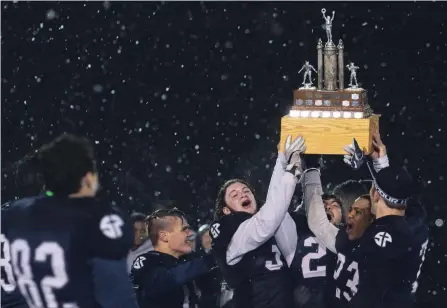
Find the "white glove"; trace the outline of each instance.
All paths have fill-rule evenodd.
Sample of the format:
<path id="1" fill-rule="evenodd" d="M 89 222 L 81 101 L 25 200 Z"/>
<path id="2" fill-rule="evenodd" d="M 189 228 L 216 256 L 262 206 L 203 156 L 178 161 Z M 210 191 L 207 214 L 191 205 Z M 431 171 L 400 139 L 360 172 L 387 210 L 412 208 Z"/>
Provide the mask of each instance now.
<path id="1" fill-rule="evenodd" d="M 284 155 L 286 159 L 287 164 L 285 170 L 285 171 L 290 172 L 297 176 L 301 175 L 303 171 L 303 162 L 300 155 L 306 150 L 306 146 L 304 140 L 302 136 L 298 136 L 292 143 L 290 134 L 286 140 L 284 147 Z"/>

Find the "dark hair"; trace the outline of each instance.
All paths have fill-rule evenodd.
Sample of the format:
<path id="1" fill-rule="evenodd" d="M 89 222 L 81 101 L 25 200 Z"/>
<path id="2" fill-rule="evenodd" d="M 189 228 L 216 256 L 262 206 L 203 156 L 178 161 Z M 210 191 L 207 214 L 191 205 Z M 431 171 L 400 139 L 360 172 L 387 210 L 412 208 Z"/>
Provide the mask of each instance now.
<path id="1" fill-rule="evenodd" d="M 323 201 L 326 201 L 332 199 L 336 202 L 340 204 L 340 208 L 342 206 L 342 202 L 341 201 L 338 197 L 333 194 L 323 194 L 322 197 Z"/>
<path id="2" fill-rule="evenodd" d="M 43 178 L 41 174 L 38 169 L 38 163 L 36 155 L 32 155 L 34 156 L 29 156 L 18 162 L 17 167 L 14 173 L 14 178 L 15 186 L 19 194 L 23 197 L 25 197 L 37 195 L 43 191 L 44 187 Z"/>
<path id="3" fill-rule="evenodd" d="M 182 220 L 186 220 L 186 215 L 180 210 L 176 208 L 170 209 L 159 209 L 155 211 L 146 218 L 147 226 L 149 237 L 154 247 L 157 245 L 159 238 L 159 234 L 160 230 L 168 228 L 170 224 L 166 220 L 167 217 L 176 217 Z"/>
<path id="4" fill-rule="evenodd" d="M 214 221 L 215 220 L 219 220 L 223 215 L 223 208 L 227 206 L 226 202 L 225 201 L 225 196 L 227 188 L 231 185 L 235 183 L 240 183 L 248 187 L 253 194 L 254 194 L 254 190 L 250 184 L 249 184 L 245 181 L 241 179 L 232 179 L 227 181 L 223 184 L 219 190 L 215 203 Z M 255 195 L 255 199 L 259 208 L 260 204 L 261 205 Z"/>
<path id="5" fill-rule="evenodd" d="M 139 212 L 135 212 L 131 214 L 130 217 L 132 223 L 139 222 L 144 222 L 146 221 L 146 217 L 148 217 L 144 214 Z"/>
<path id="6" fill-rule="evenodd" d="M 336 196 L 341 201 L 342 211 L 344 215 L 348 215 L 349 209 L 353 204 L 360 196 L 367 195 L 369 192 L 369 188 L 364 181 L 348 180 L 338 185 L 333 189 L 332 194 Z"/>
<path id="7" fill-rule="evenodd" d="M 364 199 L 370 202 L 371 205 L 372 203 L 372 202 L 371 198 L 369 194 L 365 194 L 360 196 L 356 199 Z"/>
<path id="8" fill-rule="evenodd" d="M 58 137 L 48 144 L 44 145 L 37 154 L 38 165 L 44 181 L 46 189 L 51 191 L 56 195 L 67 195 L 78 192 L 81 187 L 81 180 L 88 172 L 97 173 L 93 147 L 87 138 L 69 134 L 65 134 Z"/>

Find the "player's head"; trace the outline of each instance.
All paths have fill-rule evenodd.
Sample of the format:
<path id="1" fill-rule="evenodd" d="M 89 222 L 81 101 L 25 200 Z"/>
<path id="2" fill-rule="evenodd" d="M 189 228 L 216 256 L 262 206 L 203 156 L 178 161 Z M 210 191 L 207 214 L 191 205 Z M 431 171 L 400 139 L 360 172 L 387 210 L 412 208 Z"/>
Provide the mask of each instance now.
<path id="1" fill-rule="evenodd" d="M 346 230 L 349 240 L 355 240 L 361 238 L 364 232 L 367 228 L 374 220 L 374 216 L 371 211 L 371 200 L 369 195 L 366 194 L 359 197 L 353 204 L 349 210 L 347 217 Z"/>
<path id="2" fill-rule="evenodd" d="M 17 193 L 22 197 L 26 197 L 33 196 L 37 195 L 43 191 L 44 187 L 42 176 L 38 169 L 38 165 L 36 156 L 34 156 L 29 159 L 25 159 L 20 162 L 17 166 L 17 168 L 14 173 L 15 186 L 17 189 Z"/>
<path id="3" fill-rule="evenodd" d="M 372 210 L 373 214 L 377 214 L 382 210 L 395 210 L 396 213 L 404 214 L 409 200 L 415 193 L 416 186 L 410 174 L 404 168 L 390 166 L 379 171 L 376 175 L 370 190 L 370 195 L 372 202 Z"/>
<path id="4" fill-rule="evenodd" d="M 342 212 L 344 216 L 344 221 L 348 220 L 347 219 L 347 214 L 352 206 L 359 196 L 366 194 L 368 194 L 369 190 L 369 186 L 362 181 L 348 180 L 338 185 L 333 189 L 332 194 L 336 196 L 341 202 L 342 208 Z"/>
<path id="5" fill-rule="evenodd" d="M 70 134 L 65 134 L 58 137 L 48 144 L 45 145 L 38 151 L 37 158 L 40 170 L 43 176 L 45 188 L 50 191 L 55 195 L 77 197 L 91 197 L 95 196 L 99 186 L 98 174 L 94 155 L 94 151 L 92 146 L 88 139 Z"/>
<path id="6" fill-rule="evenodd" d="M 216 206 L 215 215 L 217 219 L 223 215 L 227 215 L 233 212 L 246 212 L 252 214 L 256 213 L 257 209 L 257 202 L 252 189 L 248 183 L 242 180 L 238 179 L 232 179 L 223 184 L 218 193 L 216 201 Z"/>
<path id="7" fill-rule="evenodd" d="M 146 217 L 147 216 L 142 213 L 135 212 L 130 215 L 131 220 L 133 224 L 134 234 L 134 247 L 137 247 L 141 245 L 143 241 L 147 238 L 147 232 Z"/>
<path id="8" fill-rule="evenodd" d="M 177 258 L 191 252 L 193 248 L 193 240 L 192 238 L 193 234 L 187 221 L 184 213 L 175 208 L 173 209 L 160 209 L 155 211 L 147 218 L 147 222 L 149 233 L 149 237 L 154 247 L 154 249 L 171 255 Z"/>
<path id="9" fill-rule="evenodd" d="M 205 224 L 201 226 L 198 231 L 198 234 L 200 237 L 201 244 L 204 250 L 207 252 L 211 249 L 212 239 L 209 232 L 210 228 L 211 227 L 207 224 Z"/>
<path id="10" fill-rule="evenodd" d="M 328 217 L 332 224 L 337 225 L 341 224 L 343 220 L 342 209 L 341 201 L 335 195 L 327 194 L 323 194 L 322 197 L 325 207 L 326 213 Z"/>

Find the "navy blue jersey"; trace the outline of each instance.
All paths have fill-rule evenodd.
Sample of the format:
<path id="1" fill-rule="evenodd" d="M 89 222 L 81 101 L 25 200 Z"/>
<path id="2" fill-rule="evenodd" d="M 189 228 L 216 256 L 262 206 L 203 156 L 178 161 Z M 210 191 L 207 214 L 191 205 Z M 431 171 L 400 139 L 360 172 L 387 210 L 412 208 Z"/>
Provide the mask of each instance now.
<path id="1" fill-rule="evenodd" d="M 28 307 L 24 298 L 21 294 L 16 285 L 13 273 L 11 262 L 11 256 L 8 243 L 6 238 L 3 232 L 0 236 L 1 250 L 1 257 L 0 261 L 1 269 L 1 307 L 6 308 L 26 308 Z M 2 215 L 6 215 L 6 211 L 8 210 L 10 204 L 4 204 L 1 209 Z"/>
<path id="2" fill-rule="evenodd" d="M 296 212 L 291 215 L 294 220 L 297 228 L 298 242 L 295 255 L 291 265 L 293 273 L 295 285 L 294 297 L 297 307 L 312 307 L 316 308 L 325 307 L 325 292 L 328 283 L 331 283 L 332 279 L 326 276 L 332 274 L 335 263 L 335 255 L 323 246 L 319 244 L 317 239 L 308 227 L 307 219 L 305 215 Z"/>
<path id="3" fill-rule="evenodd" d="M 337 263 L 334 273 L 334 286 L 331 307 L 363 307 L 367 308 L 398 307 L 403 308 L 412 307 L 414 289 L 418 276 L 419 269 L 425 255 L 427 242 L 422 243 L 414 238 L 413 232 L 405 218 L 401 216 L 386 216 L 376 220 L 365 232 L 361 239 L 357 241 L 349 241 L 346 232 L 342 230 L 338 233 L 336 241 L 337 257 Z"/>
<path id="4" fill-rule="evenodd" d="M 227 248 L 234 234 L 242 222 L 253 217 L 249 213 L 237 212 L 225 216 L 211 225 L 210 232 L 213 239 L 213 244 L 212 252 L 216 259 L 225 280 L 232 290 L 234 290 L 233 299 L 234 307 L 242 307 L 247 308 L 254 307 L 261 308 L 292 307 L 293 303 L 291 276 L 286 263 L 277 246 L 274 236 L 257 248 L 245 254 L 239 262 L 233 265 L 228 265 L 226 257 L 227 252 Z"/>
<path id="5" fill-rule="evenodd" d="M 81 307 L 99 307 L 95 296 L 98 291 L 92 272 L 93 264 L 99 260 L 117 260 L 124 259 L 132 244 L 132 231 L 129 225 L 125 224 L 124 220 L 120 213 L 108 206 L 101 204 L 90 198 L 63 198 L 39 196 L 20 200 L 11 204 L 6 214 L 2 216 L 2 231 L 9 243 L 9 249 L 14 277 L 19 290 L 31 307 L 62 307 L 66 308 Z M 123 265 L 125 271 L 125 261 Z"/>

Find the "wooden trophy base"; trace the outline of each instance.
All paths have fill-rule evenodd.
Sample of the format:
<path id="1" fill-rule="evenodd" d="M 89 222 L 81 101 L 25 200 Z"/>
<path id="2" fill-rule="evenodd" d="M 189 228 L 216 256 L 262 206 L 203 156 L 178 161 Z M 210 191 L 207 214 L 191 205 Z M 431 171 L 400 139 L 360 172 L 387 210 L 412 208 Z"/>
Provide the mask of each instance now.
<path id="1" fill-rule="evenodd" d="M 364 150 L 365 154 L 369 154 L 373 151 L 372 144 L 372 136 L 374 132 L 379 126 L 379 115 L 374 114 L 367 118 L 356 119 L 350 118 L 308 118 L 284 116 L 281 120 L 280 151 L 284 150 L 284 143 L 288 135 L 292 135 L 292 140 L 300 134 L 304 137 L 307 148 L 305 154 L 342 155 L 347 154 L 344 150 L 345 146 L 351 144 L 355 137 L 360 147 Z"/>

